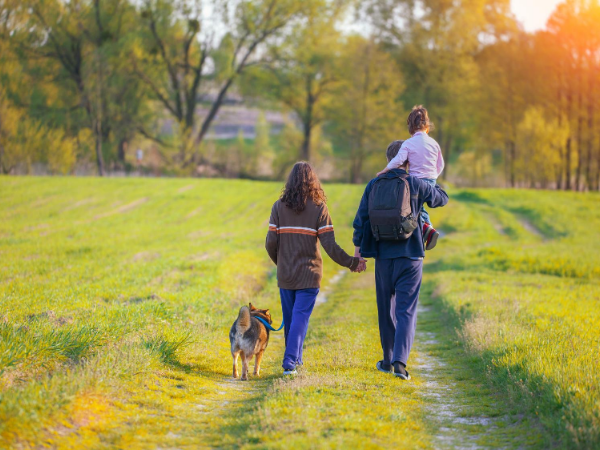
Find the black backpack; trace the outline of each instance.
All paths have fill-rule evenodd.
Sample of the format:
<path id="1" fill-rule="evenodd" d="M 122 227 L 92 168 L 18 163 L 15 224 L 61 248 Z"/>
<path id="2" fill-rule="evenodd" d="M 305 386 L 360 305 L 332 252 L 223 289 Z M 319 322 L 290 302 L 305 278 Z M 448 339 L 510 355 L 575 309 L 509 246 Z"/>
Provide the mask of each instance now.
<path id="1" fill-rule="evenodd" d="M 388 177 L 378 178 L 373 184 L 369 197 L 369 216 L 372 233 L 377 241 L 394 241 L 405 240 L 409 238 L 418 225 L 418 217 L 413 214 L 410 201 L 411 196 L 409 184 L 407 180 L 407 175 L 402 175 L 392 178 Z"/>

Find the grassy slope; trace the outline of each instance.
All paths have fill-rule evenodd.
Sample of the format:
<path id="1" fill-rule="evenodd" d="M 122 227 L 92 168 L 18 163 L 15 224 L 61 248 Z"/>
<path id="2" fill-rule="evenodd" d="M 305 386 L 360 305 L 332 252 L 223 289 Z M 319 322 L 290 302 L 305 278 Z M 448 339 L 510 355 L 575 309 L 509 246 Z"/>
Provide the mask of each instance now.
<path id="1" fill-rule="evenodd" d="M 74 445 L 147 447 L 152 445 L 281 447 L 293 443 L 329 447 L 352 443 L 376 447 L 395 441 L 415 448 L 436 446 L 436 437 L 448 424 L 460 433 L 486 432 L 482 445 L 505 445 L 509 442 L 544 446 L 552 441 L 583 449 L 599 442 L 597 374 L 599 289 L 597 278 L 600 262 L 592 231 L 600 218 L 591 208 L 599 196 L 513 191 L 461 191 L 450 206 L 435 213 L 434 220 L 449 233 L 429 259 L 423 300 L 434 312 L 420 315 L 420 329 L 438 333 L 439 342 L 427 345 L 417 342 L 415 361 L 422 349 L 446 361 L 452 369 L 440 371 L 438 383 L 451 378 L 459 381 L 453 390 L 461 393 L 461 414 L 508 418 L 491 427 L 466 422 L 445 424 L 430 417 L 437 400 L 426 395 L 430 388 L 416 366 L 414 383 L 402 385 L 370 369 L 379 356 L 371 276 L 348 276 L 332 292 L 327 303 L 317 308 L 307 340 L 306 359 L 311 362 L 302 376 L 287 382 L 278 378 L 282 341 L 275 334 L 263 364 L 263 377 L 245 384 L 230 382 L 230 359 L 226 334 L 240 304 L 251 299 L 262 307 L 271 307 L 276 321 L 280 316 L 273 273 L 262 247 L 270 205 L 279 191 L 279 184 L 218 180 L 120 180 L 40 178 L 0 178 L 0 430 L 1 443 L 26 447 L 41 443 L 67 448 Z M 349 251 L 350 224 L 361 187 L 335 185 L 326 187 L 339 239 Z M 521 436 L 536 423 L 547 432 L 531 434 L 529 442 Z M 339 270 L 326 260 L 326 280 Z M 571 227 L 570 216 L 587 218 Z M 532 234 L 533 225 L 542 235 Z"/>
<path id="2" fill-rule="evenodd" d="M 488 379 L 497 390 L 526 414 L 538 416 L 546 431 L 548 440 L 559 443 L 561 448 L 593 448 L 600 445 L 600 376 L 597 371 L 600 346 L 600 276 L 600 247 L 595 231 L 600 223 L 597 194 L 584 195 L 559 192 L 507 191 L 463 191 L 454 197 L 460 201 L 440 215 L 440 227 L 453 231 L 445 240 L 443 249 L 434 265 L 435 273 L 429 281 L 437 285 L 435 303 L 452 317 L 453 323 L 461 326 L 460 333 L 471 353 L 481 357 Z"/>

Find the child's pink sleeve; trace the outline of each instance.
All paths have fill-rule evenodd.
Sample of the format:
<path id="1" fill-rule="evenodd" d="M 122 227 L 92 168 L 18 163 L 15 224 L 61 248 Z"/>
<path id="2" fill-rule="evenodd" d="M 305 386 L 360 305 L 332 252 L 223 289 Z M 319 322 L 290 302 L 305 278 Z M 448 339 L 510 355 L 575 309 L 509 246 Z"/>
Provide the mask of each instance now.
<path id="1" fill-rule="evenodd" d="M 443 170 L 445 166 L 445 164 L 444 159 L 442 154 L 441 149 L 438 144 L 438 155 L 437 162 L 436 167 L 437 165 L 437 170 L 438 176 L 440 175 Z"/>
<path id="2" fill-rule="evenodd" d="M 404 144 L 403 144 L 395 157 L 388 163 L 387 168 L 391 170 L 392 169 L 398 168 L 400 167 L 407 161 L 408 157 L 408 153 L 407 149 Z"/>

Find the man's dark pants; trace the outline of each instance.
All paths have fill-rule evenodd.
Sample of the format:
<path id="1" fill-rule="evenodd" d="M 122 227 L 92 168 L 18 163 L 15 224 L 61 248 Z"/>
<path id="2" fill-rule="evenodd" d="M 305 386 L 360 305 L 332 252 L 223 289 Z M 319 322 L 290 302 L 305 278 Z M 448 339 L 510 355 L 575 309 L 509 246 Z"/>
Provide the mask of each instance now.
<path id="1" fill-rule="evenodd" d="M 397 258 L 393 259 L 376 259 L 375 266 L 376 290 L 381 344 L 383 351 L 383 363 L 389 363 L 400 362 L 406 365 L 413 342 L 416 328 L 417 306 L 422 277 L 423 261 L 406 258 Z"/>

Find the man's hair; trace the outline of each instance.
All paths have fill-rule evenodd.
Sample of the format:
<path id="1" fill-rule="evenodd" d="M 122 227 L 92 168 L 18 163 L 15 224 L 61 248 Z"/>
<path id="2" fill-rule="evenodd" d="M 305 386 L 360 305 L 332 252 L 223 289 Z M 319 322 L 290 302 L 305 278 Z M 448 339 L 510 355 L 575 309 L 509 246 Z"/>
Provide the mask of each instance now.
<path id="1" fill-rule="evenodd" d="M 308 199 L 311 198 L 315 204 L 320 205 L 326 202 L 326 197 L 317 175 L 311 165 L 307 162 L 298 162 L 293 167 L 290 173 L 286 184 L 283 190 L 280 198 L 285 205 L 293 210 L 298 214 L 304 210 Z"/>
<path id="2" fill-rule="evenodd" d="M 409 133 L 412 135 L 419 131 L 423 131 L 429 128 L 430 130 L 434 127 L 433 123 L 429 120 L 427 109 L 420 105 L 416 105 L 418 106 L 414 106 L 408 117 L 407 122 Z"/>
<path id="3" fill-rule="evenodd" d="M 403 140 L 396 140 L 389 144 L 387 148 L 386 154 L 388 162 L 392 160 L 398 153 L 401 147 L 404 142 Z"/>

